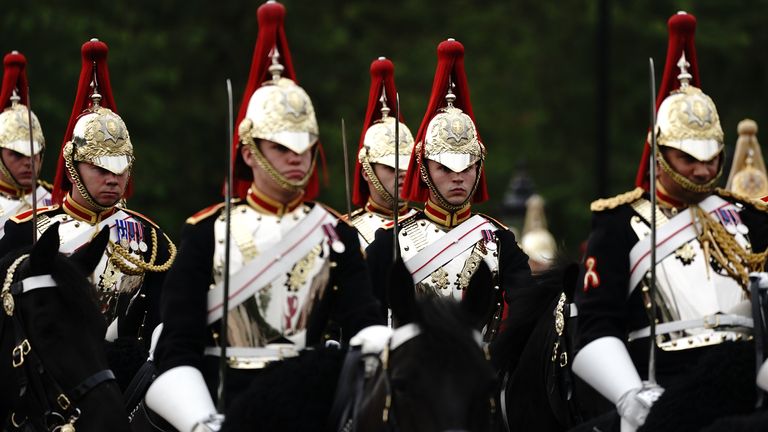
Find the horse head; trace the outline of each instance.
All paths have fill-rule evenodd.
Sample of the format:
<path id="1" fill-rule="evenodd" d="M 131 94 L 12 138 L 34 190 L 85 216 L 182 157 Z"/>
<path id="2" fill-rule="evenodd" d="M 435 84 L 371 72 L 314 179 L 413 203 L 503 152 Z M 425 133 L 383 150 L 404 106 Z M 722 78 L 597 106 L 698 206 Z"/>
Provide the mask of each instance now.
<path id="1" fill-rule="evenodd" d="M 127 430 L 127 415 L 123 407 L 121 394 L 107 363 L 103 348 L 106 325 L 96 306 L 96 292 L 85 276 L 92 273 L 102 254 L 108 240 L 108 230 L 103 230 L 90 242 L 69 258 L 59 253 L 58 223 L 44 232 L 34 246 L 10 253 L 0 262 L 0 276 L 3 280 L 2 295 L 4 305 L 0 354 L 0 374 L 5 384 L 1 392 L 0 417 L 6 420 L 9 431 L 31 426 L 32 430 L 53 430 L 59 427 L 64 431 L 76 426 L 78 430 L 122 430 Z"/>
<path id="2" fill-rule="evenodd" d="M 397 260 L 390 274 L 389 299 L 396 328 L 379 358 L 378 367 L 366 384 L 368 397 L 362 402 L 358 417 L 357 430 L 440 431 L 481 431 L 490 430 L 495 407 L 493 393 L 496 383 L 495 376 L 477 328 L 486 322 L 488 307 L 491 301 L 490 272 L 484 264 L 480 267 L 461 304 L 449 299 L 430 297 L 416 300 L 413 279 L 401 260 Z"/>

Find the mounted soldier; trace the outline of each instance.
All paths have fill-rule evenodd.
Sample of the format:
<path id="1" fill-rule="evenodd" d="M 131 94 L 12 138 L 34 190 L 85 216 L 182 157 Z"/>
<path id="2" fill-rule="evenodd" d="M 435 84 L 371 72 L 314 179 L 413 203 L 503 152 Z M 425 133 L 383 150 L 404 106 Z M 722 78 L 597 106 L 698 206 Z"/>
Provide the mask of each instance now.
<path id="1" fill-rule="evenodd" d="M 82 67 L 74 105 L 59 157 L 52 198 L 53 205 L 21 213 L 11 218 L 5 225 L 5 236 L 0 242 L 0 252 L 4 253 L 33 242 L 33 229 L 37 237 L 53 224 L 58 223 L 62 243 L 61 252 L 71 254 L 89 242 L 104 227 L 110 227 L 110 240 L 102 258 L 89 278 L 97 290 L 102 314 L 110 325 L 105 338 L 111 341 L 124 337 L 140 342 L 144 350 L 148 349 L 152 331 L 159 322 L 160 293 L 165 273 L 175 258 L 176 247 L 157 225 L 146 217 L 126 207 L 126 201 L 132 193 L 132 170 L 135 158 L 131 141 L 126 125 L 118 114 L 112 91 L 107 64 L 108 46 L 103 42 L 93 38 L 82 46 Z"/>
<path id="2" fill-rule="evenodd" d="M 414 215 L 415 210 L 409 208 L 408 202 L 402 199 L 402 183 L 404 179 L 413 145 L 413 136 L 405 124 L 401 121 L 402 115 L 396 111 L 397 119 L 389 114 L 397 103 L 397 92 L 394 79 L 394 64 L 383 56 L 373 61 L 370 68 L 371 84 L 363 131 L 360 141 L 354 177 L 353 204 L 361 207 L 351 213 L 348 220 L 359 232 L 361 245 L 368 246 L 374 239 L 375 232 L 387 223 L 392 221 L 395 207 L 397 207 L 399 219 Z M 395 158 L 398 158 L 398 171 L 395 175 Z M 395 137 L 396 129 L 400 136 L 397 144 Z M 399 189 L 394 191 L 396 181 Z M 401 122 L 396 128 L 395 121 Z"/>
<path id="3" fill-rule="evenodd" d="M 720 363 L 705 360 L 718 353 L 724 360 L 721 364 L 732 372 L 738 369 L 740 355 L 725 353 L 755 354 L 744 341 L 752 338 L 753 330 L 748 273 L 764 269 L 768 239 L 768 218 L 765 205 L 738 193 L 716 188 L 725 164 L 723 133 L 715 104 L 701 89 L 694 42 L 696 19 L 682 11 L 669 19 L 669 43 L 663 78 L 656 103 L 658 123 L 654 131 L 659 147 L 653 159 L 659 168 L 656 178 L 650 178 L 651 135 L 646 143 L 636 181 L 636 190 L 592 203 L 593 227 L 589 238 L 575 299 L 579 317 L 579 351 L 573 363 L 573 371 L 615 405 L 620 418 L 621 430 L 633 430 L 643 425 L 649 430 L 657 430 L 661 422 L 678 430 L 696 430 L 712 421 L 725 400 L 741 397 L 748 410 L 754 407 L 755 392 L 747 389 L 729 393 L 714 377 L 723 375 L 711 368 L 703 378 L 687 379 L 688 373 Z M 652 262 L 651 230 L 656 229 L 656 262 Z M 657 413 L 666 400 L 670 418 L 660 420 Z M 703 412 L 681 407 L 684 401 L 694 401 Z M 657 208 L 653 208 L 650 182 L 655 182 Z M 649 361 L 650 343 L 655 344 L 655 362 Z M 747 355 L 746 364 L 754 363 L 754 356 Z M 655 264 L 655 284 L 650 275 Z M 655 211 L 656 227 L 650 225 Z M 748 383 L 755 381 L 746 374 Z"/>
<path id="4" fill-rule="evenodd" d="M 33 189 L 37 207 L 51 205 L 51 185 L 38 179 L 45 145 L 43 133 L 37 116 L 29 110 L 28 93 L 28 82 L 26 72 L 26 57 L 17 51 L 13 51 L 4 57 L 4 71 L 2 85 L 0 92 L 0 107 L 4 110 L 0 114 L 0 237 L 4 236 L 4 225 L 9 218 L 17 214 L 32 209 Z"/>
<path id="5" fill-rule="evenodd" d="M 464 67 L 464 46 L 451 38 L 438 45 L 438 63 L 428 108 L 419 130 L 403 188 L 405 198 L 415 202 L 424 202 L 424 209 L 400 221 L 397 227 L 399 251 L 414 280 L 418 295 L 439 295 L 461 299 L 481 261 L 485 261 L 493 274 L 493 283 L 486 288 L 496 292 L 485 326 L 485 339 L 491 339 L 498 330 L 504 307 L 503 295 L 507 297 L 516 285 L 531 282 L 528 258 L 518 247 L 513 234 L 502 224 L 487 216 L 473 213 L 470 205 L 488 200 L 484 169 L 486 149 L 480 138 L 474 119 Z M 386 305 L 386 276 L 392 263 L 393 245 L 393 223 L 377 232 L 375 241 L 366 249 L 376 295 Z"/>
<path id="6" fill-rule="evenodd" d="M 312 201 L 319 188 L 315 162 L 319 152 L 318 127 L 312 102 L 304 89 L 298 85 L 284 28 L 285 7 L 271 0 L 258 8 L 259 31 L 249 78 L 237 120 L 237 136 L 233 143 L 235 197 L 231 203 L 231 245 L 227 251 L 227 202 L 210 207 L 189 218 L 183 230 L 179 256 L 166 281 L 163 308 L 164 327 L 154 356 L 160 373 L 146 394 L 146 404 L 182 432 L 218 430 L 223 421 L 213 403 L 222 363 L 226 386 L 218 397 L 230 402 L 244 391 L 264 366 L 298 354 L 301 349 L 325 342 L 327 329 L 340 329 L 343 342 L 364 327 L 384 322 L 372 292 L 356 231 L 330 209 Z M 221 362 L 222 339 L 226 339 L 225 362 Z M 224 283 L 230 284 L 229 297 L 224 297 Z M 222 337 L 222 320 L 226 322 L 226 338 Z M 228 319 L 222 319 L 226 308 Z"/>

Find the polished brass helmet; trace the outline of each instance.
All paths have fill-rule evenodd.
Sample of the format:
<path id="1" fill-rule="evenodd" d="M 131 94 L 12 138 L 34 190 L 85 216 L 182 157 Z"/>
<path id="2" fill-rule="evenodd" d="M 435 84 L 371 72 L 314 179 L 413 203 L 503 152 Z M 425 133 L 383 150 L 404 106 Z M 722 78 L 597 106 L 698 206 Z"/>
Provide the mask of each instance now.
<path id="1" fill-rule="evenodd" d="M 95 105 L 93 109 L 80 117 L 75 124 L 72 139 L 64 146 L 64 157 L 66 163 L 83 162 L 97 166 L 118 175 L 130 170 L 134 161 L 133 149 L 127 128 L 122 118 L 109 109 Z"/>
<path id="2" fill-rule="evenodd" d="M 726 188 L 738 194 L 753 198 L 761 198 L 768 195 L 768 178 L 765 164 L 760 146 L 756 136 L 758 129 L 756 122 L 748 118 L 739 122 L 737 129 L 739 137 L 737 141 L 732 164 Z"/>
<path id="3" fill-rule="evenodd" d="M 398 152 L 395 148 L 395 118 L 389 116 L 390 110 L 386 104 L 386 97 L 383 88 L 382 99 L 381 118 L 368 128 L 364 136 L 363 143 L 358 153 L 358 161 L 364 164 L 379 163 L 394 168 L 397 153 L 398 169 L 407 170 L 414 143 L 414 139 L 412 133 L 404 123 L 400 122 L 398 126 L 399 132 Z"/>
<path id="4" fill-rule="evenodd" d="M 447 106 L 439 111 L 428 124 L 424 141 L 424 157 L 446 166 L 455 172 L 460 172 L 477 162 L 485 159 L 486 150 L 483 144 L 479 141 L 476 127 L 471 118 L 460 109 L 453 106 L 455 97 L 450 86 L 446 96 Z"/>
<path id="5" fill-rule="evenodd" d="M 275 48 L 272 58 L 272 64 L 269 69 L 272 74 L 272 79 L 266 82 L 254 92 L 249 101 L 245 117 L 241 122 L 238 129 L 240 142 L 249 145 L 254 145 L 259 138 L 275 142 L 284 146 L 298 154 L 303 153 L 309 149 L 317 142 L 319 135 L 319 130 L 313 105 L 306 91 L 291 80 L 280 76 L 283 67 L 278 61 L 279 56 Z"/>
<path id="6" fill-rule="evenodd" d="M 680 87 L 664 99 L 657 112 L 657 142 L 660 147 L 666 147 L 675 148 L 688 154 L 700 161 L 709 161 L 721 153 L 724 147 L 724 137 L 716 107 L 712 99 L 699 89 L 688 83 L 692 77 L 687 70 L 690 65 L 685 59 L 684 52 L 677 64 L 681 72 L 678 76 Z"/>
<path id="7" fill-rule="evenodd" d="M 32 156 L 30 146 L 30 127 L 29 118 L 30 112 L 25 105 L 19 103 L 20 98 L 15 93 L 11 98 L 11 106 L 5 109 L 0 115 L 0 148 L 6 148 L 22 154 L 28 157 Z M 35 155 L 40 153 L 44 148 L 45 142 L 42 130 L 37 116 L 32 111 L 31 115 L 32 131 L 32 151 Z"/>

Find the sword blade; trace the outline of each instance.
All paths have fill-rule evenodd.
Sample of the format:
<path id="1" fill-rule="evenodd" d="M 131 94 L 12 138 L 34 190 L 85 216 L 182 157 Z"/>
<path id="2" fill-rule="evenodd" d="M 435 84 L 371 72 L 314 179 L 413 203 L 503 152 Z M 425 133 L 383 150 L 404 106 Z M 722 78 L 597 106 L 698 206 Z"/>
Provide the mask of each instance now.
<path id="1" fill-rule="evenodd" d="M 28 85 L 26 89 L 27 96 L 27 100 L 29 135 L 30 155 L 30 159 L 32 175 L 32 192 L 31 196 L 32 216 L 32 244 L 34 245 L 37 240 L 37 185 L 37 169 L 36 165 L 34 147 L 33 129 L 30 90 Z"/>
<path id="2" fill-rule="evenodd" d="M 343 117 L 341 119 L 341 130 L 343 153 L 344 163 L 345 181 L 346 195 L 347 217 L 350 218 L 352 210 L 351 202 L 350 187 L 349 162 L 348 155 L 348 149 L 346 137 L 345 121 Z"/>
<path id="3" fill-rule="evenodd" d="M 656 97 L 655 70 L 653 58 L 649 58 L 650 90 L 650 111 L 651 143 L 651 152 L 649 164 L 650 170 L 650 174 L 651 216 L 651 261 L 649 293 L 651 301 L 650 337 L 649 350 L 648 381 L 655 385 L 656 381 L 656 351 L 655 347 L 656 327 L 655 321 L 656 313 L 656 304 L 654 299 L 656 288 L 656 265 L 657 261 L 656 252 L 656 233 L 657 235 L 656 222 L 657 201 L 656 190 L 656 161 L 655 161 L 657 149 L 656 134 Z"/>

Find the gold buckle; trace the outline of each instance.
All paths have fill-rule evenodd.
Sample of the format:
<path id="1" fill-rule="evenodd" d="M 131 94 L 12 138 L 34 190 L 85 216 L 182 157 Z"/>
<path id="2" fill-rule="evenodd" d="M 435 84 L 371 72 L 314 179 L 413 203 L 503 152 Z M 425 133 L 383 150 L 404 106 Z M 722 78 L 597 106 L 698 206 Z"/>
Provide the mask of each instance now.
<path id="1" fill-rule="evenodd" d="M 720 317 L 719 313 L 711 316 L 705 316 L 703 320 L 704 329 L 705 328 L 710 329 L 714 329 L 720 326 Z M 714 317 L 714 323 L 710 322 L 710 318 L 711 318 Z"/>
<path id="2" fill-rule="evenodd" d="M 24 339 L 20 344 L 13 349 L 12 354 L 12 363 L 14 368 L 21 366 L 24 362 L 24 356 L 28 354 L 31 350 L 31 346 L 28 340 Z"/>
<path id="3" fill-rule="evenodd" d="M 65 410 L 69 409 L 71 405 L 70 401 L 67 397 L 67 396 L 62 393 L 57 398 L 57 402 L 62 409 Z"/>

